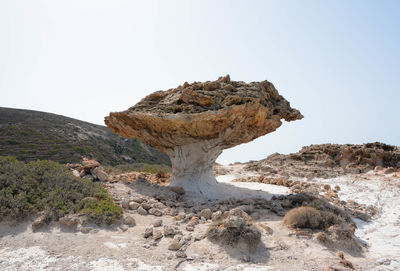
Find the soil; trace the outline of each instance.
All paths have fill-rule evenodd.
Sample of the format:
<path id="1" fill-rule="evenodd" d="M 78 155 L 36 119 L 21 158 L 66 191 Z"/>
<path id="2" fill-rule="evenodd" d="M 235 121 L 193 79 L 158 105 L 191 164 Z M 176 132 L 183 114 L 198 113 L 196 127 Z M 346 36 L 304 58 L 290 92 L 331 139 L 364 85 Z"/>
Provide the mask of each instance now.
<path id="1" fill-rule="evenodd" d="M 47 227 L 36 232 L 32 231 L 30 220 L 23 223 L 3 222 L 0 226 L 0 270 L 194 270 L 347 270 L 343 264 L 345 261 L 338 256 L 338 251 L 343 251 L 346 261 L 350 261 L 356 270 L 398 270 L 400 266 L 399 214 L 395 206 L 400 195 L 400 173 L 385 174 L 382 170 L 359 174 L 347 175 L 332 179 L 304 179 L 303 182 L 337 184 L 342 188 L 338 193 L 341 200 L 348 200 L 352 198 L 362 204 L 373 204 L 381 211 L 367 222 L 355 219 L 358 226 L 356 234 L 366 245 L 362 251 L 351 251 L 336 247 L 329 247 L 322 244 L 316 239 L 316 232 L 303 235 L 285 226 L 282 221 L 284 213 L 280 213 L 275 207 L 292 191 L 280 185 L 244 182 L 232 182 L 235 179 L 258 175 L 258 173 L 244 170 L 243 164 L 221 167 L 216 171 L 224 174 L 217 177 L 219 181 L 230 187 L 232 191 L 243 189 L 257 191 L 254 203 L 246 199 L 231 199 L 215 201 L 206 201 L 193 197 L 189 194 L 180 195 L 172 191 L 167 187 L 141 180 L 135 181 L 120 181 L 103 184 L 122 206 L 129 199 L 142 199 L 151 204 L 164 204 L 162 216 L 140 215 L 137 210 L 124 209 L 125 216 L 131 215 L 137 224 L 123 231 L 118 224 L 108 228 L 85 224 L 86 232 L 79 228 L 70 228 L 55 222 Z M 253 221 L 262 231 L 261 243 L 253 251 L 240 245 L 235 248 L 222 246 L 203 237 L 212 220 L 200 219 L 193 232 L 186 230 L 188 221 L 177 219 L 176 213 L 197 216 L 204 208 L 209 208 L 213 211 L 223 208 L 230 209 L 246 204 L 254 205 L 254 211 L 250 213 Z M 157 219 L 162 219 L 163 225 L 177 226 L 182 233 L 182 237 L 190 240 L 185 248 L 178 251 L 167 250 L 173 238 L 165 236 L 155 242 L 152 238 L 144 238 L 143 234 Z M 164 230 L 162 226 L 153 229 Z M 276 192 L 274 197 L 270 191 Z"/>

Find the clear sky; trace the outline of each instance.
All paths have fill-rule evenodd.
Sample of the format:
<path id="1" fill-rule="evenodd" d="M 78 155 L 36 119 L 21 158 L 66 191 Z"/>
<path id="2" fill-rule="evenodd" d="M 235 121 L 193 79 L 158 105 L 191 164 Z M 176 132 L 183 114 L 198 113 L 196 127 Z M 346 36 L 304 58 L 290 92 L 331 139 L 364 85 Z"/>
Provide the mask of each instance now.
<path id="1" fill-rule="evenodd" d="M 316 143 L 361 143 L 379 141 L 400 146 L 400 1 L 330 0 L 222 1 L 164 1 L 132 1 L 18 0 L 0 0 L 0 106 L 38 110 L 59 114 L 103 125 L 103 118 L 111 111 L 125 110 L 153 91 L 175 87 L 185 82 L 212 80 L 229 73 L 232 80 L 249 81 L 270 80 L 287 100 L 305 116 L 303 120 L 284 124 L 275 132 L 248 143 L 224 151 L 218 162 L 259 160 L 274 152 L 287 153 L 297 151 L 301 146 Z"/>

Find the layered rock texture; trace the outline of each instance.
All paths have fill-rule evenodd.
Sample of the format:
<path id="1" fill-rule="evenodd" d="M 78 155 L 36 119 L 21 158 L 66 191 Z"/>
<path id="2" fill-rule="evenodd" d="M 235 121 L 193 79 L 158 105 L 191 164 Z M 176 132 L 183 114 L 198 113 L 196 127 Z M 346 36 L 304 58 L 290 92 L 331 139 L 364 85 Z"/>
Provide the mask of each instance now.
<path id="1" fill-rule="evenodd" d="M 378 142 L 365 144 L 357 145 L 346 144 L 342 145 L 338 144 L 324 144 L 307 146 L 302 148 L 299 152 L 286 155 L 276 153 L 260 161 L 249 163 L 245 168 L 249 170 L 267 173 L 271 176 L 277 175 L 287 177 L 291 176 L 304 177 L 318 177 L 327 178 L 336 177 L 348 173 L 363 173 L 377 167 L 386 168 L 386 171 L 395 171 L 400 168 L 400 147 L 388 145 Z"/>
<path id="2" fill-rule="evenodd" d="M 229 75 L 214 81 L 186 83 L 174 89 L 154 92 L 126 111 L 111 113 L 104 121 L 110 129 L 122 136 L 139 139 L 169 155 L 173 168 L 173 180 L 171 186 L 183 186 L 185 190 L 202 194 L 208 197 L 217 196 L 216 182 L 212 169 L 216 159 L 224 149 L 233 147 L 239 144 L 249 142 L 256 138 L 276 130 L 282 124 L 281 120 L 292 121 L 304 118 L 299 111 L 290 107 L 290 103 L 282 97 L 271 83 L 267 81 L 247 83 L 239 81 L 231 81 Z"/>

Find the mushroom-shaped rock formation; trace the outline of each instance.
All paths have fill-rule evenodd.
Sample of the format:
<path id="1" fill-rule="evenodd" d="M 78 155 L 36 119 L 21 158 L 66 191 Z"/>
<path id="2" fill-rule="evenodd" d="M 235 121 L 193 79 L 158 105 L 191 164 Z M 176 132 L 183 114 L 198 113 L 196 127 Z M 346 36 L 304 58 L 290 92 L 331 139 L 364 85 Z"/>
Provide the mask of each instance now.
<path id="1" fill-rule="evenodd" d="M 289 102 L 282 97 L 271 83 L 267 81 L 246 83 L 241 81 L 231 81 L 229 75 L 214 81 L 186 83 L 176 88 L 165 91 L 157 91 L 147 96 L 134 106 L 125 111 L 112 113 L 104 119 L 108 127 L 116 133 L 126 137 L 137 138 L 169 155 L 172 163 L 173 178 L 171 186 L 181 186 L 187 191 L 195 192 L 209 198 L 215 198 L 221 193 L 213 173 L 213 165 L 223 149 L 231 148 L 242 143 L 249 142 L 256 138 L 276 130 L 282 124 L 281 119 L 292 121 L 304 118 L 299 111 L 290 107 Z"/>

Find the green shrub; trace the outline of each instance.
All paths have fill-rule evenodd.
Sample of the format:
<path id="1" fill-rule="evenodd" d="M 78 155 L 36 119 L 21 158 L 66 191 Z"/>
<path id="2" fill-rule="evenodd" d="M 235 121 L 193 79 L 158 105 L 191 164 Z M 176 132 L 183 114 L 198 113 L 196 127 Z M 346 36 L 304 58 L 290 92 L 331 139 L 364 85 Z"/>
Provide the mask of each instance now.
<path id="1" fill-rule="evenodd" d="M 55 220 L 64 215 L 70 213 L 80 213 L 87 214 L 90 220 L 97 223 L 105 223 L 110 224 L 122 217 L 122 209 L 113 203 L 112 198 L 103 187 L 86 179 L 81 179 L 74 177 L 68 168 L 55 162 L 49 161 L 36 161 L 25 163 L 17 160 L 13 157 L 0 157 L 0 221 L 6 217 L 14 219 L 20 220 L 32 214 L 43 212 Z M 93 198 L 93 201 L 83 200 L 88 197 Z"/>

